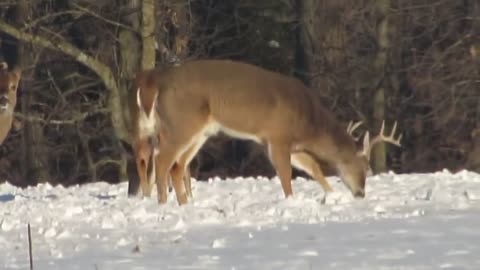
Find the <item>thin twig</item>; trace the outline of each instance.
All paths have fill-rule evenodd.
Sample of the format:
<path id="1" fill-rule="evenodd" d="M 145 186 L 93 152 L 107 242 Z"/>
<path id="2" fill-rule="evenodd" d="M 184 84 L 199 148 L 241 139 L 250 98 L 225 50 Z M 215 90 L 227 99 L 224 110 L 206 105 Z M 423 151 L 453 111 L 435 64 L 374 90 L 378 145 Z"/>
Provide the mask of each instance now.
<path id="1" fill-rule="evenodd" d="M 30 266 L 30 270 L 33 270 L 33 263 L 32 248 L 31 231 L 30 227 L 30 223 L 28 223 L 28 236 L 29 252 L 29 258 Z"/>
<path id="2" fill-rule="evenodd" d="M 103 21 L 108 24 L 122 28 L 126 29 L 133 32 L 137 32 L 137 30 L 125 24 L 120 23 L 116 21 L 111 20 L 87 8 L 83 7 L 80 5 L 74 3 L 73 6 L 74 7 L 80 11 L 85 13 L 93 17 Z"/>
<path id="3" fill-rule="evenodd" d="M 100 109 L 92 111 L 81 113 L 80 113 L 76 115 L 70 119 L 61 120 L 59 119 L 53 120 L 55 119 L 47 120 L 45 119 L 40 117 L 32 116 L 27 116 L 21 113 L 17 113 L 17 111 L 14 115 L 18 118 L 29 122 L 37 122 L 45 124 L 56 125 L 71 125 L 84 120 L 87 118 L 96 114 L 105 114 L 110 112 L 111 111 L 107 108 L 102 108 L 104 109 Z"/>

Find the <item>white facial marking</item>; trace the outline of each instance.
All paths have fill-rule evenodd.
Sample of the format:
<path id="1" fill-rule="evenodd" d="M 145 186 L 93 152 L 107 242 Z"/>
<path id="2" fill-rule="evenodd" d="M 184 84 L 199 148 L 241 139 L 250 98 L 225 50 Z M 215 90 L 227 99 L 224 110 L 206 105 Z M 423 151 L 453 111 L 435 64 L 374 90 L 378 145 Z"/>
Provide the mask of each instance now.
<path id="1" fill-rule="evenodd" d="M 222 131 L 228 135 L 235 138 L 247 140 L 251 140 L 257 143 L 261 144 L 261 142 L 260 138 L 252 134 L 245 133 L 243 132 L 239 132 L 235 130 L 222 127 L 221 131 Z"/>
<path id="2" fill-rule="evenodd" d="M 143 138 L 151 136 L 154 136 L 156 133 L 156 123 L 157 121 L 155 113 L 156 98 L 156 94 L 155 97 L 154 105 L 148 115 L 146 113 L 143 107 L 140 96 L 140 88 L 138 88 L 137 91 L 137 104 L 139 108 L 138 121 L 138 126 L 140 137 Z"/>
<path id="3" fill-rule="evenodd" d="M 144 109 L 143 108 L 140 97 L 140 93 L 141 89 L 139 88 L 137 88 L 137 105 L 140 109 Z"/>
<path id="4" fill-rule="evenodd" d="M 155 110 L 157 102 L 157 98 L 158 94 L 156 92 L 155 94 L 153 104 L 148 115 L 149 120 L 150 119 L 153 119 L 154 117 Z"/>

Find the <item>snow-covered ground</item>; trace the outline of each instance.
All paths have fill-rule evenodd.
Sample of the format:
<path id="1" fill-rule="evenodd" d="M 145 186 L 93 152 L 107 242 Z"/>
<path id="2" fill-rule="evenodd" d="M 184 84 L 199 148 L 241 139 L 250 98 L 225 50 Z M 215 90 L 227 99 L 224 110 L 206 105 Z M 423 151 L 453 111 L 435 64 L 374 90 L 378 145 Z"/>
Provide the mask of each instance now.
<path id="1" fill-rule="evenodd" d="M 41 269 L 250 269 L 480 269 L 480 175 L 465 171 L 454 174 L 447 172 L 402 175 L 386 174 L 369 177 L 367 184 L 367 198 L 355 201 L 336 177 L 327 178 L 336 192 L 327 197 L 326 204 L 320 204 L 324 195 L 319 185 L 314 181 L 298 178 L 293 181 L 295 198 L 285 200 L 278 179 L 252 178 L 220 180 L 214 179 L 208 182 L 194 182 L 194 200 L 186 206 L 178 207 L 172 192 L 168 204 L 159 207 L 155 197 L 147 199 L 127 198 L 127 184 L 112 185 L 98 183 L 66 188 L 47 185 L 23 189 L 6 184 L 0 185 L 0 269 L 28 269 L 27 222 L 31 223 L 33 243 L 34 269 Z"/>

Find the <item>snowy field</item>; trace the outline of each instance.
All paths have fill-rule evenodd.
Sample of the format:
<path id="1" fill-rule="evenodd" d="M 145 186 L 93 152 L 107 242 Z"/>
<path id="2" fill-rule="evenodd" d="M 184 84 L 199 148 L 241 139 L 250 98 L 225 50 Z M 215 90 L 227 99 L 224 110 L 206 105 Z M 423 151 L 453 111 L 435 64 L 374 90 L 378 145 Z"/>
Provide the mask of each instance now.
<path id="1" fill-rule="evenodd" d="M 321 204 L 324 193 L 316 182 L 300 178 L 293 180 L 295 198 L 285 200 L 278 179 L 252 178 L 220 180 L 214 179 L 208 182 L 193 182 L 194 201 L 183 207 L 178 207 L 172 192 L 169 198 L 169 203 L 160 207 L 156 202 L 156 197 L 147 199 L 127 198 L 127 184 L 112 185 L 98 183 L 66 188 L 47 185 L 23 189 L 6 184 L 0 185 L 0 269 L 28 269 L 27 222 L 31 223 L 35 269 L 80 269 L 85 270 L 130 269 L 381 269 L 480 269 L 480 175 L 465 171 L 454 174 L 447 172 L 402 175 L 386 174 L 370 177 L 367 183 L 367 198 L 355 201 L 336 177 L 327 178 L 336 192 L 327 197 L 325 204 Z"/>

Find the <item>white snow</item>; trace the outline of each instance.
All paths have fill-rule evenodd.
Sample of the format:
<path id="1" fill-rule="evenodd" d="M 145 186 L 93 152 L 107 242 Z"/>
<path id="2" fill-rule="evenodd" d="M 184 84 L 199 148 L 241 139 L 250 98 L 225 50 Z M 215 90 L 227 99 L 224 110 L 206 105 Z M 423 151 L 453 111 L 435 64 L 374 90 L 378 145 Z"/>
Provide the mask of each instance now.
<path id="1" fill-rule="evenodd" d="M 7 184 L 0 185 L 0 269 L 29 269 L 27 223 L 31 224 L 33 243 L 33 255 L 34 269 L 208 269 L 453 269 L 480 269 L 480 174 L 464 171 L 454 174 L 445 171 L 429 174 L 383 174 L 370 177 L 367 182 L 367 197 L 361 201 L 353 198 L 336 176 L 327 178 L 336 192 L 329 195 L 322 205 L 324 195 L 319 183 L 299 177 L 293 181 L 294 199 L 285 199 L 278 179 L 257 178 L 213 179 L 207 182 L 193 182 L 194 200 L 185 206 L 179 207 L 172 192 L 166 205 L 157 205 L 156 195 L 149 199 L 127 198 L 127 183 L 116 185 L 96 183 L 66 188 L 46 184 L 23 189 Z"/>

